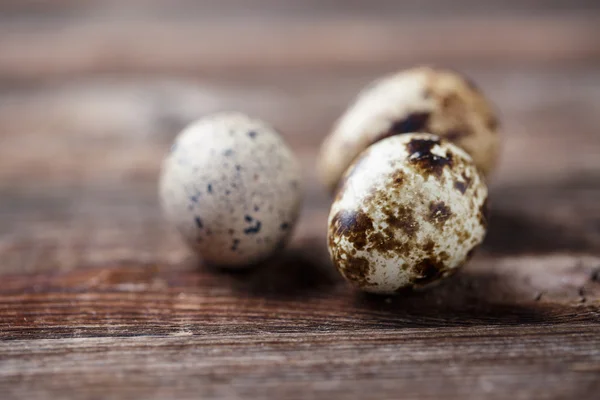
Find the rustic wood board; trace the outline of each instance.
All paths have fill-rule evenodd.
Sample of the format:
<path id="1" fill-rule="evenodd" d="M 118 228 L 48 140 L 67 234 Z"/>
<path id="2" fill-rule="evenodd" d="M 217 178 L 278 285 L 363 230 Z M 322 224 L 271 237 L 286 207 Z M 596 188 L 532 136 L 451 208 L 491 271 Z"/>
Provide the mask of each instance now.
<path id="1" fill-rule="evenodd" d="M 9 0 L 0 3 L 0 398 L 16 398 L 307 398 L 597 399 L 600 387 L 600 66 L 599 3 L 591 1 L 551 1 L 542 9 L 533 1 L 480 2 L 475 0 L 407 2 L 380 0 L 367 2 L 240 0 L 213 2 L 69 1 L 23 3 Z M 361 87 L 384 72 L 422 62 L 452 66 L 470 75 L 493 100 L 501 114 L 504 142 L 502 159 L 491 186 L 492 214 L 489 233 L 483 248 L 459 274 L 431 291 L 390 297 L 366 296 L 348 287 L 334 271 L 327 256 L 325 229 L 329 199 L 314 177 L 315 152 L 331 124 Z M 223 109 L 240 109 L 262 117 L 279 126 L 305 166 L 306 202 L 290 248 L 252 272 L 219 272 L 200 264 L 185 248 L 161 216 L 156 197 L 156 180 L 161 160 L 177 130 L 199 115 Z"/>

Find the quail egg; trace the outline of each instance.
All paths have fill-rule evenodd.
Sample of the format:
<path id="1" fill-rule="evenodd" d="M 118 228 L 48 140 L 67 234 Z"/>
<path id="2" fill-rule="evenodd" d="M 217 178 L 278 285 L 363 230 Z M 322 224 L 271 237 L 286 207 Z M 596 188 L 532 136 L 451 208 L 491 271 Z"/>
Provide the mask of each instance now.
<path id="1" fill-rule="evenodd" d="M 297 220 L 301 201 L 301 172 L 295 156 L 279 134 L 266 123 L 239 113 L 221 113 L 200 119 L 187 127 L 177 136 L 170 152 L 163 163 L 159 186 L 161 203 L 167 217 L 180 232 L 185 240 L 207 263 L 227 267 L 246 267 L 263 260 L 285 245 Z"/>
<path id="2" fill-rule="evenodd" d="M 344 278 L 363 291 L 388 294 L 406 288 L 422 288 L 452 274 L 469 259 L 486 234 L 487 218 L 487 188 L 470 156 L 457 146 L 434 135 L 418 133 L 390 137 L 371 146 L 362 152 L 343 177 L 328 218 L 328 247 L 333 263 Z"/>
<path id="3" fill-rule="evenodd" d="M 361 93 L 353 104 L 338 121 L 334 129 L 322 146 L 318 169 L 321 181 L 333 191 L 345 170 L 358 154 L 370 145 L 386 137 L 413 132 L 425 132 L 435 134 L 456 144 L 470 154 L 476 166 L 487 176 L 493 170 L 499 151 L 498 122 L 490 104 L 474 84 L 469 80 L 451 71 L 426 67 L 419 67 L 388 76 L 373 83 Z"/>

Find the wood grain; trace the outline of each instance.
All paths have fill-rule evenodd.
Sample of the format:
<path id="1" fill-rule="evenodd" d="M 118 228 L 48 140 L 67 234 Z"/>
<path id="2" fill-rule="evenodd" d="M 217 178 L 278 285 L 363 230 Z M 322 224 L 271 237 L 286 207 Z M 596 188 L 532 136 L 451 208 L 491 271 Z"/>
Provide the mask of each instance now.
<path id="1" fill-rule="evenodd" d="M 312 387 L 312 396 L 354 398 L 366 392 L 375 397 L 436 398 L 443 392 L 445 396 L 460 398 L 506 398 L 507 391 L 516 399 L 544 398 L 587 398 L 598 389 L 598 332 L 577 323 L 568 328 L 558 326 L 551 330 L 539 327 L 522 327 L 516 336 L 511 327 L 465 328 L 447 328 L 442 332 L 435 328 L 382 331 L 377 329 L 353 329 L 351 334 L 315 333 L 307 337 L 304 333 L 274 334 L 225 334 L 189 336 L 186 330 L 169 337 L 144 337 L 112 339 L 97 338 L 70 340 L 66 339 L 8 342 L 1 346 L 10 357 L 0 370 L 12 384 L 7 395 L 16 397 L 41 398 L 50 394 L 81 398 L 118 398 L 139 397 L 155 399 L 168 397 L 187 398 L 207 397 L 211 398 L 266 397 L 304 398 L 307 387 Z M 64 372 L 48 380 L 48 370 L 43 364 Z M 539 374 L 539 364 L 544 364 L 548 372 L 541 378 Z M 531 354 L 537 354 L 538 365 L 531 362 Z M 522 377 L 517 385 L 515 376 Z"/>
<path id="2" fill-rule="evenodd" d="M 543 66 L 549 63 L 557 65 L 583 65 L 600 60 L 600 40 L 597 34 L 598 18 L 593 14 L 584 16 L 533 16 L 457 17 L 450 19 L 441 17 L 417 18 L 406 16 L 370 18 L 282 18 L 266 22 L 264 18 L 246 19 L 216 19 L 209 17 L 192 20 L 162 17 L 160 25 L 152 19 L 106 17 L 69 21 L 59 20 L 41 24 L 18 26 L 0 25 L 0 80 L 25 81 L 59 78 L 65 79 L 84 74 L 107 74 L 119 72 L 157 74 L 174 73 L 195 76 L 271 74 L 290 69 L 320 69 L 324 67 L 355 69 L 383 66 L 393 68 L 419 63 L 440 63 L 459 66 L 469 65 L 504 66 L 508 65 Z M 439 38 L 453 38 L 451 47 Z"/>
<path id="3" fill-rule="evenodd" d="M 515 1 L 404 2 L 232 0 L 214 1 L 84 1 L 25 2 L 9 0 L 0 2 L 0 394 L 1 399 L 276 398 L 595 399 L 600 388 L 600 116 L 600 7 L 593 1 Z M 480 251 L 460 273 L 432 290 L 387 297 L 363 295 L 345 284 L 330 264 L 324 234 L 330 199 L 315 180 L 316 149 L 340 113 L 363 86 L 382 74 L 425 61 L 453 67 L 471 76 L 494 103 L 501 116 L 504 144 L 500 165 L 490 184 L 492 211 L 489 233 Z M 280 129 L 302 162 L 307 198 L 291 246 L 253 271 L 233 273 L 210 269 L 192 256 L 162 217 L 156 197 L 156 180 L 161 160 L 178 130 L 201 114 L 234 108 L 265 118 Z"/>

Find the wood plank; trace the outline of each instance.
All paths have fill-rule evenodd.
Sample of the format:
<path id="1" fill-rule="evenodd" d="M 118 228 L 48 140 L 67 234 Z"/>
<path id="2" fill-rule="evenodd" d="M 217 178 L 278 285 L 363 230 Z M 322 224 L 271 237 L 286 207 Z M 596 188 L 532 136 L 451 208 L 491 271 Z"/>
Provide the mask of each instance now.
<path id="1" fill-rule="evenodd" d="M 600 257 L 477 257 L 461 274 L 432 291 L 391 298 L 363 295 L 348 288 L 323 260 L 324 255 L 309 241 L 304 248 L 293 249 L 254 272 L 222 274 L 199 266 L 191 259 L 177 265 L 104 264 L 85 270 L 4 276 L 0 296 L 0 352 L 0 387 L 8 396 L 34 398 L 55 397 L 92 398 L 102 391 L 111 398 L 175 396 L 181 398 L 196 396 L 227 398 L 238 396 L 287 398 L 370 395 L 392 398 L 399 390 L 407 396 L 458 398 L 503 397 L 507 389 L 518 398 L 594 398 L 600 370 L 599 339 Z M 430 375 L 436 371 L 432 385 Z"/>
<path id="2" fill-rule="evenodd" d="M 184 328 L 202 334 L 247 334 L 296 332 L 347 331 L 358 329 L 402 329 L 410 327 L 571 324 L 577 322 L 598 325 L 600 259 L 596 256 L 518 256 L 490 257 L 482 254 L 455 278 L 430 291 L 390 298 L 364 295 L 350 289 L 331 268 L 322 247 L 313 239 L 300 243 L 254 272 L 240 273 L 215 273 L 190 258 L 175 265 L 114 262 L 91 265 L 86 269 L 63 272 L 50 271 L 45 273 L 5 275 L 0 296 L 0 336 L 5 340 L 80 337 L 147 335 L 168 335 Z M 312 246 L 314 255 L 308 256 L 306 250 Z"/>
<path id="3" fill-rule="evenodd" d="M 218 73 L 231 75 L 275 73 L 282 70 L 308 68 L 317 70 L 322 67 L 355 69 L 386 65 L 390 68 L 424 62 L 456 65 L 508 66 L 515 65 L 581 65 L 600 62 L 600 39 L 596 33 L 599 17 L 596 12 L 585 16 L 469 16 L 412 18 L 408 16 L 381 18 L 353 18 L 349 17 L 317 18 L 290 17 L 273 20 L 262 18 L 200 19 L 170 18 L 154 19 L 130 17 L 112 17 L 49 21 L 45 23 L 17 24 L 3 23 L 0 27 L 0 80 L 7 82 L 71 78 L 78 75 L 112 73 L 180 74 L 195 76 Z"/>
<path id="4" fill-rule="evenodd" d="M 186 398 L 306 398 L 308 387 L 312 387 L 311 398 L 355 398 L 367 395 L 379 398 L 440 398 L 440 393 L 449 398 L 475 399 L 480 398 L 501 399 L 508 391 L 514 399 L 551 399 L 564 398 L 593 399 L 599 387 L 597 378 L 600 365 L 598 328 L 577 324 L 570 327 L 527 327 L 517 330 L 509 326 L 469 328 L 379 330 L 355 329 L 348 333 L 325 332 L 308 335 L 301 333 L 246 335 L 242 333 L 195 336 L 192 331 L 182 330 L 169 337 L 142 337 L 113 339 L 31 340 L 0 343 L 0 350 L 6 357 L 0 368 L 0 386 L 7 398 L 47 398 L 47 396 L 90 399 L 98 397 L 120 399 L 139 397 L 151 399 L 169 397 Z M 49 373 L 45 365 L 64 372 L 59 375 Z M 530 357 L 537 353 L 537 362 Z"/>

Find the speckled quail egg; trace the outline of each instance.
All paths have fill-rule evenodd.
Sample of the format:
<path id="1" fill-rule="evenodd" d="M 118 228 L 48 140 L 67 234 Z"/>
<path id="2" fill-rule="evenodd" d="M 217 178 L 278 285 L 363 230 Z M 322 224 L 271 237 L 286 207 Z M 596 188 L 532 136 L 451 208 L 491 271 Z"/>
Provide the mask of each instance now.
<path id="1" fill-rule="evenodd" d="M 360 289 L 368 292 L 388 294 L 406 288 L 422 288 L 452 274 L 470 258 L 485 236 L 487 221 L 487 188 L 470 156 L 457 146 L 434 135 L 418 133 L 390 137 L 371 146 L 362 152 L 343 177 L 329 215 L 328 226 L 328 248 L 334 265 L 345 278 Z"/>
<path id="2" fill-rule="evenodd" d="M 299 165 L 293 153 L 278 133 L 266 123 L 239 113 L 222 113 L 203 118 L 191 124 L 179 134 L 163 164 L 159 186 L 161 202 L 167 218 L 176 226 L 186 241 L 207 263 L 225 267 L 243 267 L 252 265 L 267 258 L 286 243 L 297 219 L 301 202 L 301 175 Z"/>
<path id="3" fill-rule="evenodd" d="M 323 144 L 318 167 L 321 181 L 333 191 L 345 170 L 359 153 L 372 144 L 387 137 L 413 132 L 425 132 L 434 134 L 451 141 L 469 153 L 478 168 L 487 176 L 493 170 L 499 151 L 499 138 L 497 134 L 497 119 L 490 104 L 472 82 L 454 72 L 426 67 L 420 67 L 401 72 L 378 80 L 361 92 L 355 102 L 338 120 L 334 129 Z"/>

